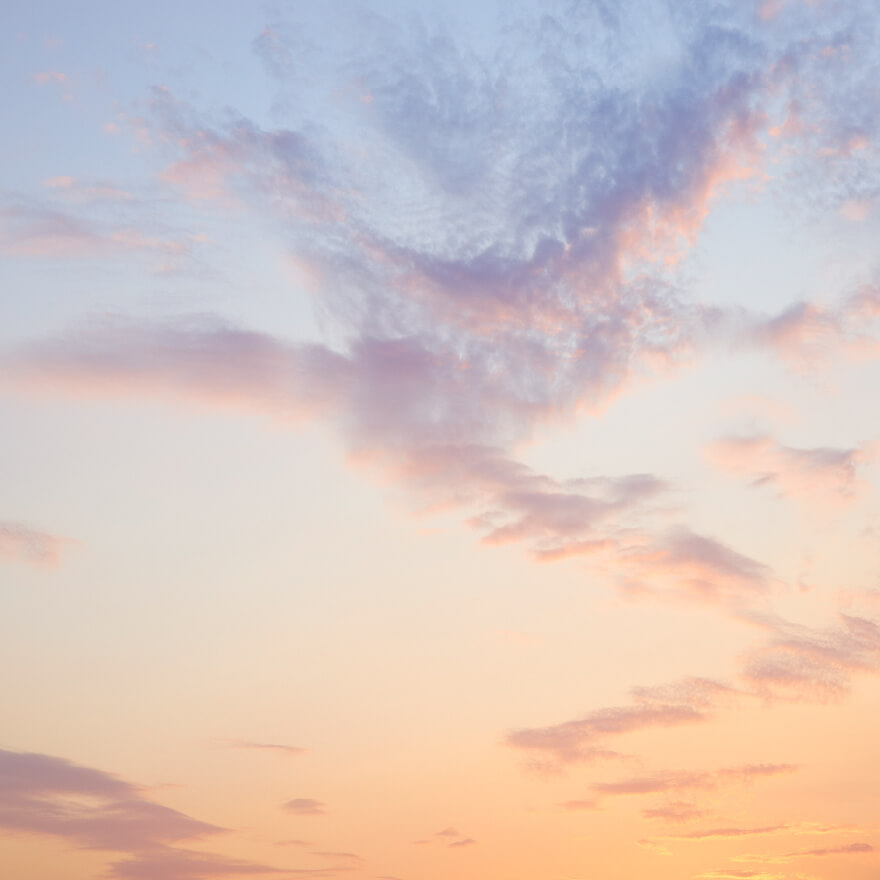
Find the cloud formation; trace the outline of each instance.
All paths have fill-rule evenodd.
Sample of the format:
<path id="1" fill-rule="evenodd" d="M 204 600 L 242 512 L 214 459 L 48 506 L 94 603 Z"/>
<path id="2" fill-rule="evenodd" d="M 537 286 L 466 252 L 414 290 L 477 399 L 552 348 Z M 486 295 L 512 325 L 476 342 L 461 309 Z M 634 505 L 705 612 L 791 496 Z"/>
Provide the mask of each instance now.
<path id="1" fill-rule="evenodd" d="M 653 727 L 672 727 L 706 722 L 710 718 L 717 704 L 736 695 L 730 687 L 714 681 L 694 678 L 683 680 L 667 687 L 634 689 L 632 705 L 599 709 L 578 719 L 547 727 L 523 729 L 510 733 L 505 740 L 508 745 L 538 756 L 538 764 L 545 765 L 547 761 L 559 766 L 612 755 L 607 746 L 608 741 L 615 737 Z"/>
<path id="2" fill-rule="evenodd" d="M 0 826 L 7 831 L 55 836 L 84 849 L 126 854 L 126 858 L 111 865 L 111 877 L 144 879 L 162 876 L 163 880 L 258 875 L 278 872 L 276 868 L 179 848 L 180 842 L 224 833 L 226 829 L 198 820 L 148 799 L 138 787 L 107 773 L 48 755 L 0 750 Z"/>
<path id="3" fill-rule="evenodd" d="M 282 808 L 287 811 L 299 815 L 307 815 L 312 816 L 325 814 L 325 805 L 320 801 L 310 798 L 295 798 L 283 803 Z"/>
<path id="4" fill-rule="evenodd" d="M 786 446 L 765 435 L 724 437 L 714 442 L 707 449 L 710 460 L 722 469 L 748 478 L 752 487 L 768 486 L 777 490 L 780 495 L 808 500 L 813 499 L 826 503 L 830 500 L 845 501 L 852 498 L 858 489 L 857 468 L 864 458 L 864 454 L 860 449 L 823 447 L 811 448 L 799 448 Z"/>
<path id="5" fill-rule="evenodd" d="M 761 628 L 766 637 L 747 653 L 732 683 L 692 677 L 664 686 L 633 688 L 633 704 L 595 710 L 576 719 L 541 728 L 526 728 L 508 733 L 505 743 L 528 754 L 538 767 L 558 768 L 616 754 L 609 745 L 616 737 L 654 727 L 673 727 L 710 722 L 719 709 L 735 706 L 738 701 L 758 699 L 767 704 L 804 701 L 821 702 L 841 698 L 849 689 L 854 675 L 880 672 L 880 625 L 875 619 L 840 613 L 838 625 L 825 628 L 800 627 L 786 620 L 752 612 L 739 612 L 743 619 Z M 746 781 L 795 769 L 791 764 L 754 764 L 723 771 L 731 781 L 737 778 Z M 632 781 L 634 786 L 653 786 L 654 791 L 675 790 L 675 776 Z"/>
<path id="6" fill-rule="evenodd" d="M 70 543 L 70 539 L 34 529 L 18 523 L 7 521 L 0 523 L 0 560 L 4 559 L 35 564 L 52 566 L 58 563 L 62 548 Z"/>

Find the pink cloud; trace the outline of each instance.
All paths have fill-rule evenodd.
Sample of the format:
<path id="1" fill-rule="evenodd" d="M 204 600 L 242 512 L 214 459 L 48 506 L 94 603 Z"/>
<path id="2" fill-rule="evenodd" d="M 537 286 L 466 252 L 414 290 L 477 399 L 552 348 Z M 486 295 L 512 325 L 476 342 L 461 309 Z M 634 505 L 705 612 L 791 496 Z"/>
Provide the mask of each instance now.
<path id="1" fill-rule="evenodd" d="M 713 538 L 697 534 L 685 529 L 678 529 L 657 538 L 646 537 L 621 547 L 615 558 L 622 572 L 621 579 L 624 586 L 629 592 L 671 596 L 706 602 L 738 603 L 744 600 L 751 600 L 768 592 L 771 584 L 770 571 L 766 566 L 736 551 Z"/>
<path id="2" fill-rule="evenodd" d="M 45 71 L 34 74 L 32 80 L 39 85 L 54 84 L 62 84 L 66 82 L 68 78 L 65 73 L 57 71 Z"/>
<path id="3" fill-rule="evenodd" d="M 0 559 L 52 566 L 59 562 L 62 549 L 71 543 L 70 539 L 33 529 L 17 523 L 0 521 Z"/>
<path id="4" fill-rule="evenodd" d="M 863 451 L 853 448 L 834 448 L 824 447 L 804 449 L 781 445 L 766 434 L 723 438 L 709 445 L 707 452 L 711 460 L 722 469 L 749 478 L 753 486 L 772 486 L 783 496 L 815 500 L 826 503 L 835 500 L 845 501 L 853 497 L 859 486 L 856 471 L 865 456 Z"/>
<path id="5" fill-rule="evenodd" d="M 0 202 L 0 250 L 12 257 L 86 260 L 99 258 L 108 259 L 120 256 L 138 254 L 163 260 L 158 266 L 167 270 L 189 255 L 197 238 L 185 235 L 173 235 L 162 229 L 147 231 L 153 224 L 145 217 L 133 216 L 128 223 L 122 224 L 116 219 L 111 223 L 96 210 L 102 202 L 128 200 L 129 194 L 108 185 L 78 186 L 67 178 L 55 178 L 50 182 L 57 197 L 52 204 L 7 198 Z M 74 214 L 68 206 L 59 204 L 60 197 L 68 202 L 79 201 L 83 203 L 82 210 Z"/>
<path id="6" fill-rule="evenodd" d="M 840 625 L 822 630 L 794 626 L 786 622 L 770 623 L 772 636 L 748 654 L 742 676 L 757 694 L 770 701 L 803 700 L 820 701 L 840 698 L 848 689 L 855 673 L 880 671 L 880 624 L 867 618 L 840 614 Z"/>
<path id="7" fill-rule="evenodd" d="M 616 737 L 654 727 L 676 727 L 710 722 L 720 708 L 733 708 L 743 700 L 761 700 L 768 704 L 796 701 L 823 701 L 842 697 L 848 690 L 855 675 L 880 673 L 880 624 L 868 618 L 839 614 L 840 625 L 823 629 L 798 626 L 782 619 L 739 611 L 741 619 L 759 627 L 768 635 L 747 653 L 732 684 L 699 678 L 686 678 L 666 686 L 633 688 L 631 705 L 597 709 L 573 720 L 545 727 L 525 728 L 508 733 L 505 744 L 537 757 L 536 766 L 558 770 L 570 764 L 618 755 L 608 745 Z M 674 773 L 610 784 L 607 794 L 620 784 L 622 793 L 627 789 L 659 792 L 676 790 L 676 782 L 710 785 L 746 782 L 797 771 L 796 764 L 754 763 L 680 779 Z"/>
<path id="8" fill-rule="evenodd" d="M 875 308 L 876 292 L 871 288 L 866 288 L 836 305 L 828 306 L 803 301 L 795 303 L 772 318 L 747 320 L 742 337 L 745 344 L 771 349 L 796 370 L 803 371 L 813 369 L 835 357 L 844 356 L 857 359 L 880 357 L 880 341 L 873 323 L 878 314 Z"/>

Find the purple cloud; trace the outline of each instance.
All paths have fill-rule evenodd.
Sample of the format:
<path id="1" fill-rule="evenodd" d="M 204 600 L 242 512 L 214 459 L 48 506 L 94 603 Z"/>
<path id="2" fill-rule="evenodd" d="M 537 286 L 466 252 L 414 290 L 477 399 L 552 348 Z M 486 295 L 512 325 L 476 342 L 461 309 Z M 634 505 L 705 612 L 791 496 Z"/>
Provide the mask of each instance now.
<path id="1" fill-rule="evenodd" d="M 325 805 L 321 802 L 317 800 L 309 798 L 296 798 L 283 803 L 282 808 L 287 811 L 299 815 L 308 815 L 312 816 L 325 814 Z"/>
<path id="2" fill-rule="evenodd" d="M 223 833 L 227 829 L 199 820 L 145 798 L 141 788 L 102 771 L 78 765 L 58 757 L 0 750 L 0 828 L 13 832 L 55 836 L 81 848 L 125 854 L 126 858 L 113 863 L 110 876 L 121 878 L 152 878 L 159 875 L 170 880 L 220 876 L 247 876 L 279 872 L 276 868 L 183 849 L 176 846 L 179 842 Z"/>

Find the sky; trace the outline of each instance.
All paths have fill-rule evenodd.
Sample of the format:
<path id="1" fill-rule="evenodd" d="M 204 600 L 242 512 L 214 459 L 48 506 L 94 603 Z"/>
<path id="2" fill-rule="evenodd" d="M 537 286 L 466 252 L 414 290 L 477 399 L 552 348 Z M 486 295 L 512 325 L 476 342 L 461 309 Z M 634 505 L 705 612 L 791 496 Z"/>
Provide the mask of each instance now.
<path id="1" fill-rule="evenodd" d="M 880 10 L 871 0 L 574 0 L 306 2 L 7 2 L 0 42 L 0 600 L 0 861 L 9 880 L 348 880 L 880 880 L 880 134 Z"/>

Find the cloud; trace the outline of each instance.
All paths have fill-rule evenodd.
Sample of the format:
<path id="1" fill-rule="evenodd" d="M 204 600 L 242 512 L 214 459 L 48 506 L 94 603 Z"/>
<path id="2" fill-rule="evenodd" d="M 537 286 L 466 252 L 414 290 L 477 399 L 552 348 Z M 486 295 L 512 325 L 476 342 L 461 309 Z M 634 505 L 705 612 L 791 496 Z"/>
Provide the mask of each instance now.
<path id="1" fill-rule="evenodd" d="M 559 806 L 568 811 L 585 811 L 598 809 L 598 802 L 595 800 L 570 800 L 559 804 Z"/>
<path id="2" fill-rule="evenodd" d="M 321 802 L 317 800 L 309 798 L 296 798 L 283 803 L 282 808 L 287 811 L 299 815 L 325 815 L 325 805 Z"/>
<path id="3" fill-rule="evenodd" d="M 684 822 L 703 817 L 708 813 L 694 804 L 682 801 L 673 801 L 659 807 L 647 808 L 642 811 L 642 816 L 647 819 L 660 819 L 669 822 Z"/>
<path id="4" fill-rule="evenodd" d="M 70 539 L 33 529 L 18 523 L 6 521 L 0 523 L 0 560 L 4 559 L 41 565 L 53 566 L 59 562 L 62 549 L 71 543 Z"/>
<path id="5" fill-rule="evenodd" d="M 711 774 L 695 772 L 671 772 L 667 771 L 658 775 L 632 778 L 610 783 L 597 783 L 592 786 L 594 791 L 601 795 L 617 796 L 622 795 L 635 795 L 661 793 L 675 791 L 711 788 L 714 784 Z"/>
<path id="6" fill-rule="evenodd" d="M 767 777 L 792 773 L 801 769 L 799 765 L 789 764 L 747 764 L 736 767 L 726 768 L 716 772 L 719 779 L 747 782 Z"/>
<path id="7" fill-rule="evenodd" d="M 701 880 L 786 880 L 786 875 L 776 873 L 761 871 L 737 870 L 720 870 L 702 873 L 695 876 Z"/>
<path id="8" fill-rule="evenodd" d="M 306 753 L 309 749 L 283 744 L 267 743 L 263 743 L 247 740 L 225 740 L 224 743 L 227 747 L 249 750 L 268 751 L 288 756 L 298 756 Z"/>
<path id="9" fill-rule="evenodd" d="M 859 832 L 859 828 L 850 828 L 805 822 L 790 824 L 779 824 L 760 826 L 727 826 L 697 830 L 692 832 L 674 835 L 670 834 L 662 835 L 652 839 L 661 840 L 696 841 L 718 839 L 732 839 L 746 837 L 772 835 L 797 836 L 806 836 L 836 834 L 846 832 L 852 833 Z M 753 861 L 758 860 L 769 861 L 777 857 L 748 855 L 734 857 L 739 861 Z"/>
<path id="10" fill-rule="evenodd" d="M 212 854 L 167 848 L 158 850 L 123 861 L 112 863 L 112 876 L 126 880 L 194 880 L 211 880 L 216 877 L 250 877 L 282 874 L 289 875 L 290 871 Z"/>
<path id="11" fill-rule="evenodd" d="M 829 359 L 842 356 L 857 359 L 880 357 L 880 341 L 876 324 L 878 313 L 875 308 L 876 290 L 869 286 L 835 304 L 829 305 L 799 300 L 772 317 L 746 316 L 739 336 L 741 344 L 770 350 L 797 371 L 806 372 L 826 363 Z"/>
<path id="12" fill-rule="evenodd" d="M 0 252 L 12 257 L 61 260 L 130 259 L 135 256 L 147 259 L 155 272 L 177 272 L 192 256 L 202 236 L 168 228 L 156 223 L 152 207 L 133 198 L 130 194 L 107 183 L 81 184 L 62 175 L 47 181 L 52 196 L 50 200 L 29 199 L 11 194 L 0 194 Z"/>
<path id="13" fill-rule="evenodd" d="M 628 706 L 612 707 L 596 710 L 578 719 L 543 728 L 526 728 L 509 733 L 505 741 L 510 746 L 537 755 L 552 766 L 559 766 L 612 755 L 607 746 L 608 740 L 621 735 L 653 727 L 671 727 L 707 722 L 712 716 L 712 711 L 719 702 L 734 695 L 733 691 L 725 685 L 709 679 L 685 679 L 670 686 L 658 688 L 638 688 L 633 691 L 634 702 Z"/>
<path id="14" fill-rule="evenodd" d="M 713 788 L 732 782 L 750 782 L 756 779 L 793 772 L 799 768 L 795 765 L 781 764 L 762 764 L 725 768 L 714 772 L 668 771 L 654 775 L 632 778 L 615 782 L 594 784 L 592 789 L 601 795 L 634 795 L 688 791 Z"/>
<path id="15" fill-rule="evenodd" d="M 683 527 L 660 536 L 634 541 L 620 548 L 616 558 L 622 572 L 620 579 L 626 590 L 637 595 L 644 593 L 669 596 L 705 602 L 720 602 L 738 604 L 743 600 L 751 600 L 767 592 L 771 584 L 770 571 L 767 567 L 711 537 L 698 534 Z"/>
<path id="16" fill-rule="evenodd" d="M 159 875 L 170 880 L 219 876 L 247 876 L 277 872 L 271 867 L 178 848 L 176 843 L 223 833 L 226 829 L 196 819 L 147 799 L 140 788 L 103 771 L 78 765 L 61 758 L 40 754 L 0 750 L 0 828 L 17 833 L 48 835 L 61 838 L 80 848 L 126 854 L 126 859 L 112 863 L 110 876 L 121 878 L 153 878 Z"/>
<path id="17" fill-rule="evenodd" d="M 857 842 L 830 847 L 816 848 L 775 855 L 759 854 L 745 854 L 734 857 L 734 861 L 743 862 L 751 862 L 773 864 L 780 864 L 801 858 L 805 858 L 872 853 L 876 852 L 876 848 L 870 844 L 863 842 Z"/>
<path id="18" fill-rule="evenodd" d="M 169 158 L 161 183 L 202 199 L 231 199 L 269 228 L 309 279 L 338 345 L 298 345 L 216 321 L 102 326 L 17 353 L 11 372 L 67 389 L 164 394 L 286 415 L 331 417 L 343 432 L 353 454 L 416 488 L 429 506 L 466 506 L 487 543 L 525 542 L 538 560 L 614 555 L 620 534 L 668 487 L 654 474 L 628 474 L 567 481 L 533 473 L 510 454 L 540 424 L 595 410 L 631 382 L 686 361 L 724 330 L 728 316 L 692 302 L 679 290 L 668 268 L 693 241 L 713 200 L 735 181 L 759 175 L 764 153 L 763 134 L 784 90 L 808 73 L 815 21 L 797 21 L 797 34 L 756 27 L 752 16 L 730 4 L 683 10 L 657 1 L 646 18 L 642 3 L 625 2 L 604 18 L 596 9 L 561 3 L 508 23 L 499 53 L 488 59 L 438 23 L 412 27 L 370 14 L 322 33 L 321 79 L 307 83 L 296 69 L 319 22 L 274 22 L 257 37 L 254 48 L 293 106 L 300 97 L 297 126 L 267 128 L 239 115 L 212 116 L 157 88 L 143 125 Z M 766 572 L 714 539 L 684 531 L 671 537 L 651 534 L 621 554 L 633 591 L 652 578 L 671 579 L 674 593 L 715 601 L 764 587 Z M 11 247 L 38 252 L 106 247 L 107 232 L 56 207 L 16 204 L 10 209 Z M 123 230 L 114 246 L 167 250 L 182 242 Z M 774 341 L 803 318 L 794 315 L 751 333 Z"/>
<path id="19" fill-rule="evenodd" d="M 310 854 L 321 858 L 335 860 L 345 862 L 358 862 L 363 861 L 362 857 L 354 853 L 349 852 L 327 851 L 312 851 Z"/>
<path id="20" fill-rule="evenodd" d="M 571 764 L 618 755 L 609 746 L 616 737 L 654 727 L 676 727 L 710 722 L 719 708 L 735 706 L 739 701 L 759 699 L 768 704 L 798 701 L 825 701 L 842 697 L 849 689 L 853 675 L 880 672 L 880 624 L 873 619 L 840 613 L 838 626 L 815 628 L 800 626 L 780 618 L 739 610 L 738 617 L 762 629 L 767 636 L 746 654 L 732 684 L 692 676 L 664 686 L 632 688 L 632 704 L 594 710 L 579 718 L 544 727 L 525 728 L 511 732 L 505 738 L 506 744 L 536 757 L 534 764 L 540 768 L 557 770 Z M 672 791 L 678 788 L 697 787 L 705 781 L 702 775 L 678 777 L 675 773 L 609 784 L 605 793 L 640 793 Z M 715 774 L 713 784 L 734 781 L 748 782 L 768 776 L 797 771 L 797 765 L 760 763 L 724 769 Z"/>
<path id="21" fill-rule="evenodd" d="M 688 840 L 726 839 L 788 832 L 792 827 L 788 825 L 775 825 L 752 827 L 723 827 L 701 830 L 679 835 L 667 835 L 661 839 Z"/>
<path id="22" fill-rule="evenodd" d="M 765 435 L 723 437 L 707 448 L 708 457 L 721 469 L 748 477 L 752 486 L 770 486 L 784 496 L 824 502 L 849 500 L 855 495 L 858 485 L 856 471 L 865 454 L 857 448 L 798 448 L 783 445 Z"/>
<path id="23" fill-rule="evenodd" d="M 840 698 L 848 691 L 853 674 L 866 672 L 873 673 L 880 670 L 880 625 L 872 619 L 840 613 L 838 626 L 822 629 L 812 629 L 793 625 L 785 621 L 770 622 L 772 637 L 747 655 L 742 677 L 760 696 L 769 701 L 822 701 Z"/>
<path id="24" fill-rule="evenodd" d="M 462 839 L 454 841 L 449 844 L 450 847 L 457 848 L 468 847 L 476 844 L 478 842 L 471 838 L 462 838 Z"/>
<path id="25" fill-rule="evenodd" d="M 32 77 L 33 81 L 39 85 L 56 84 L 63 84 L 69 79 L 65 73 L 57 71 L 44 71 L 34 74 Z"/>
<path id="26" fill-rule="evenodd" d="M 787 854 L 785 858 L 818 857 L 831 855 L 850 854 L 857 854 L 872 853 L 876 851 L 875 847 L 869 844 L 861 842 L 827 848 L 822 848 L 804 851 L 795 852 Z"/>
<path id="27" fill-rule="evenodd" d="M 266 334 L 241 330 L 220 321 L 203 317 L 182 321 L 143 324 L 111 319 L 96 320 L 78 332 L 18 349 L 2 358 L 7 384 L 69 393 L 109 395 L 139 393 L 194 401 L 207 406 L 235 407 L 292 420 L 319 415 L 335 421 L 348 439 L 353 456 L 392 473 L 428 504 L 458 506 L 477 511 L 468 519 L 490 545 L 518 541 L 533 545 L 536 553 L 564 554 L 570 545 L 581 545 L 587 535 L 604 535 L 622 519 L 642 510 L 667 489 L 665 482 L 650 474 L 558 480 L 537 473 L 507 456 L 500 448 L 467 439 L 493 436 L 499 430 L 489 414 L 508 405 L 501 399 L 486 412 L 473 395 L 471 370 L 464 370 L 458 357 L 450 364 L 443 355 L 426 350 L 420 340 L 361 339 L 345 354 L 318 344 L 290 344 Z"/>

